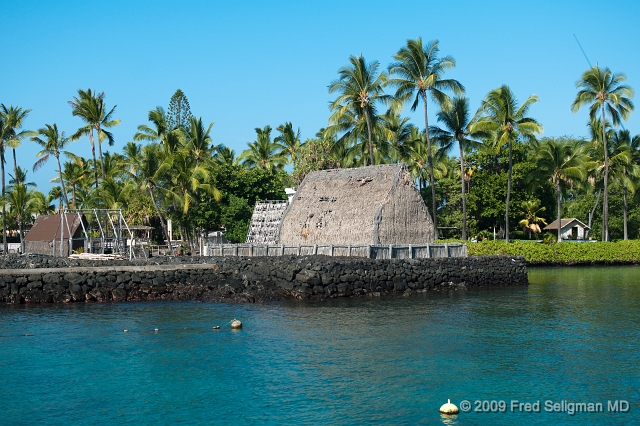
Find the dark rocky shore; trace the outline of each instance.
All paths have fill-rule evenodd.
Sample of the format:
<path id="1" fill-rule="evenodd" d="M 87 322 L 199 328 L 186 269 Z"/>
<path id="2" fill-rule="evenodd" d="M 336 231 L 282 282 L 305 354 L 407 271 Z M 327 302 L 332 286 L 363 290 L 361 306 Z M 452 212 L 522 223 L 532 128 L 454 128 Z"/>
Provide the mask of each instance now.
<path id="1" fill-rule="evenodd" d="M 161 257 L 128 261 L 92 261 L 40 256 L 8 256 L 0 259 L 0 303 L 50 303 L 163 300 L 191 300 L 215 302 L 257 302 L 296 299 L 319 299 L 356 296 L 409 295 L 416 292 L 452 290 L 460 290 L 477 287 L 528 285 L 525 258 L 500 256 L 428 259 L 404 259 L 378 260 L 350 257 L 305 256 L 263 257 L 246 258 L 238 257 Z"/>

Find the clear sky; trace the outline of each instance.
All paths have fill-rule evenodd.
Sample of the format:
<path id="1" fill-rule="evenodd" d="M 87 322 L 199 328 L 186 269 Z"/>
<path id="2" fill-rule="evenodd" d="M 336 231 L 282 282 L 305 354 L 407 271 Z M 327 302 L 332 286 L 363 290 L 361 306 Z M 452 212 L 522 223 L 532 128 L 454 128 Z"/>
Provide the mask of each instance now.
<path id="1" fill-rule="evenodd" d="M 522 102 L 532 93 L 540 97 L 529 113 L 544 125 L 544 136 L 586 135 L 587 108 L 574 115 L 569 108 L 576 95 L 575 82 L 589 66 L 573 35 L 577 36 L 590 62 L 627 75 L 627 83 L 640 91 L 640 55 L 636 52 L 640 36 L 640 3 L 632 1 L 479 1 L 463 0 L 446 2 L 401 0 L 393 1 L 174 1 L 164 0 L 92 1 L 67 1 L 1 0 L 0 21 L 3 37 L 0 65 L 0 103 L 33 109 L 24 126 L 32 130 L 54 123 L 69 136 L 83 124 L 79 118 L 73 117 L 68 103 L 79 89 L 105 91 L 107 106 L 118 105 L 114 117 L 123 121 L 113 131 L 117 144 L 108 150 L 118 152 L 132 139 L 138 125 L 147 123 L 147 112 L 159 105 L 167 109 L 171 95 L 179 88 L 187 94 L 193 114 L 207 123 L 215 121 L 212 131 L 213 142 L 227 145 L 239 154 L 255 136 L 254 128 L 270 125 L 274 128 L 288 120 L 301 129 L 303 141 L 327 125 L 331 97 L 326 88 L 351 55 L 363 54 L 367 61 L 379 60 L 383 70 L 409 38 L 439 39 L 441 54 L 454 56 L 458 65 L 445 76 L 459 80 L 466 88 L 474 112 L 487 92 L 507 83 Z M 53 160 L 49 165 L 27 176 L 46 194 L 56 168 Z M 32 169 L 38 146 L 26 140 L 17 152 L 19 165 Z M 70 150 L 78 155 L 91 156 L 87 137 L 72 144 Z M 640 133 L 640 110 L 623 125 L 634 134 Z M 421 114 L 410 114 L 414 125 L 425 127 Z M 430 121 L 435 122 L 436 107 L 430 104 Z"/>

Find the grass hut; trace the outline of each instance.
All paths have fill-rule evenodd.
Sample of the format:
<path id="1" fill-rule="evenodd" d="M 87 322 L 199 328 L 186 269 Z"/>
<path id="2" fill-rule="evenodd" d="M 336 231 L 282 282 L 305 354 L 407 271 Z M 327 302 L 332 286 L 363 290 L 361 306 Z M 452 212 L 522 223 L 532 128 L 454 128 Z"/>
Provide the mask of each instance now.
<path id="1" fill-rule="evenodd" d="M 432 243 L 434 239 L 433 223 L 426 206 L 409 172 L 404 164 L 392 164 L 346 169 L 336 169 L 311 172 L 305 177 L 291 203 L 285 212 L 279 231 L 279 243 L 284 244 L 417 244 Z"/>
<path id="2" fill-rule="evenodd" d="M 70 252 L 84 247 L 84 242 L 83 231 L 81 222 L 85 220 L 84 216 L 70 213 L 65 214 L 64 220 L 61 220 L 61 213 L 51 215 L 41 215 L 37 217 L 35 223 L 26 235 L 24 239 L 25 243 L 25 253 L 33 253 L 56 256 L 60 255 L 60 247 L 61 243 L 63 256 L 68 256 Z M 72 239 L 71 250 L 69 247 L 69 240 L 70 234 Z"/>

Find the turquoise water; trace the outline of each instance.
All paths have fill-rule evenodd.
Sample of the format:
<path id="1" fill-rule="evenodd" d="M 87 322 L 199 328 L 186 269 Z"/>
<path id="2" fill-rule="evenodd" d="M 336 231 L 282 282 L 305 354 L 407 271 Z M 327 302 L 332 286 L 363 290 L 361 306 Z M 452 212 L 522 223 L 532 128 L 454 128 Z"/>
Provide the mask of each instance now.
<path id="1" fill-rule="evenodd" d="M 48 306 L 0 306 L 0 423 L 13 425 L 184 424 L 274 425 L 289 424 L 471 424 L 640 424 L 640 267 L 531 269 L 529 288 L 503 289 L 416 295 L 411 297 L 358 298 L 325 302 L 246 305 L 171 303 L 76 304 Z M 472 412 L 445 419 L 437 410 L 449 398 L 459 406 L 462 400 L 478 401 L 505 401 L 506 412 L 490 413 Z M 546 413 L 545 400 L 603 403 L 605 413 Z M 541 404 L 540 413 L 511 411 L 512 400 Z M 607 400 L 627 400 L 630 405 L 629 413 L 607 413 Z M 231 332 L 228 321 L 237 317 L 243 321 L 243 330 Z"/>

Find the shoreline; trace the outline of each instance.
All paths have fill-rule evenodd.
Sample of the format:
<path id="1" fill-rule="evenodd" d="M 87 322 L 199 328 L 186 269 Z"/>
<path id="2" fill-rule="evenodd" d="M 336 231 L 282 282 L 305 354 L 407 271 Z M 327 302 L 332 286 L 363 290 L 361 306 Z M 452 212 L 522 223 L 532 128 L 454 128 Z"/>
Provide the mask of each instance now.
<path id="1" fill-rule="evenodd" d="M 13 304 L 164 300 L 191 300 L 213 302 L 252 303 L 285 300 L 318 300 L 346 297 L 397 295 L 408 295 L 430 291 L 465 290 L 469 288 L 515 286 L 528 285 L 527 266 L 522 257 L 504 256 L 422 259 L 392 259 L 388 260 L 315 255 L 317 256 L 298 256 L 239 258 L 168 257 L 129 261 L 92 261 L 36 256 L 15 257 L 0 262 L 0 302 Z"/>

